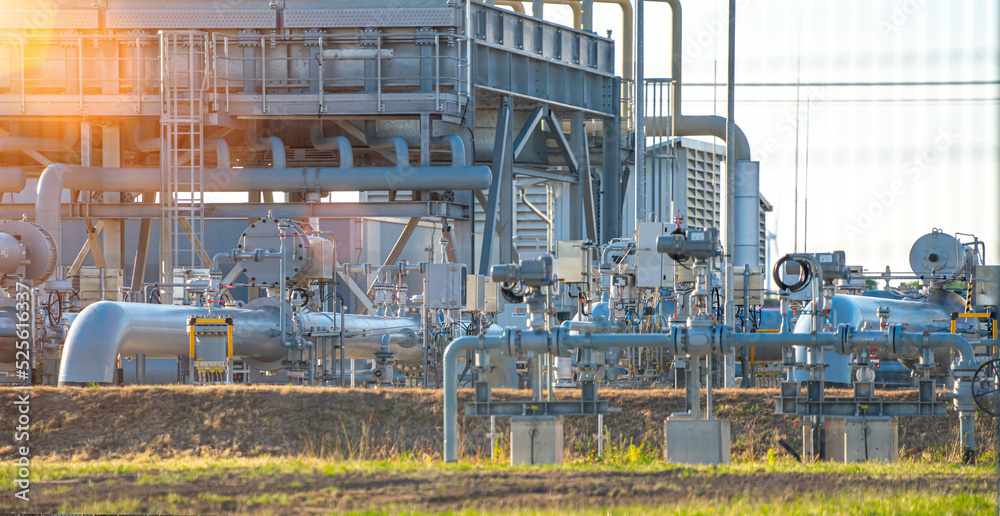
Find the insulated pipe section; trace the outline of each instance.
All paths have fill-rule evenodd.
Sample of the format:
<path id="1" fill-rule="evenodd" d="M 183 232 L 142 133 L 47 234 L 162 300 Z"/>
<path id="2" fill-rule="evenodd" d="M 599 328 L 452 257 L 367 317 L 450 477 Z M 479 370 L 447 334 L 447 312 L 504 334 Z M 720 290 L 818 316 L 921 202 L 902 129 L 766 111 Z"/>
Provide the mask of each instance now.
<path id="1" fill-rule="evenodd" d="M 187 332 L 187 318 L 192 315 L 233 318 L 234 354 L 265 362 L 280 360 L 285 356 L 285 350 L 278 338 L 276 309 L 243 310 L 239 309 L 213 309 L 210 314 L 208 309 L 188 306 L 157 305 L 133 303 L 99 302 L 85 308 L 70 327 L 64 347 L 59 374 L 59 385 L 112 384 L 117 354 L 145 354 L 149 356 L 179 356 L 188 354 L 190 342 Z"/>
<path id="2" fill-rule="evenodd" d="M 735 209 L 736 213 L 735 226 L 734 264 L 737 275 L 743 271 L 744 266 L 759 266 L 760 211 L 759 176 L 759 163 L 750 161 L 737 161 L 735 165 Z"/>
<path id="3" fill-rule="evenodd" d="M 418 344 L 417 335 L 421 328 L 419 318 L 396 318 L 376 317 L 364 315 L 344 314 L 345 342 L 345 359 L 373 359 L 375 352 L 379 351 L 384 337 L 389 336 L 390 351 L 394 352 L 396 361 L 400 363 L 417 365 L 423 361 L 423 349 Z M 299 315 L 300 326 L 307 336 L 322 336 L 335 337 L 339 335 L 340 327 L 340 315 L 326 312 L 306 312 Z"/>

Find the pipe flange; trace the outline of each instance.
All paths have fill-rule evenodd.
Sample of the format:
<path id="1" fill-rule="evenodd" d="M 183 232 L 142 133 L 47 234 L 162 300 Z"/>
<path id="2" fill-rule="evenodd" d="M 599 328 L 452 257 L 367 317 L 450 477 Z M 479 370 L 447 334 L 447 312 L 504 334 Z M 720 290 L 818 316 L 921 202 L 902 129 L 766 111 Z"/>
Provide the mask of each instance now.
<path id="1" fill-rule="evenodd" d="M 25 281 L 31 282 L 34 287 L 40 287 L 52 276 L 56 269 L 57 243 L 48 230 L 36 223 L 20 220 L 0 221 L 0 232 L 9 234 L 17 238 L 21 246 L 26 250 L 29 260 L 25 267 Z"/>

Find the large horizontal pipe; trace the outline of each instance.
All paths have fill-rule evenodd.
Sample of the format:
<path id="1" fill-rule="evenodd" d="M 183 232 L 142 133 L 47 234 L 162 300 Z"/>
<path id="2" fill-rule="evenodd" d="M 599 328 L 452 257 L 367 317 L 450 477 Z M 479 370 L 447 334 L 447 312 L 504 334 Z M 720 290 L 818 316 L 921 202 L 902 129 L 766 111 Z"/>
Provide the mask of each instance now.
<path id="1" fill-rule="evenodd" d="M 367 191 L 390 190 L 482 190 L 489 187 L 492 177 L 490 169 L 484 166 L 456 167 L 414 167 L 406 165 L 397 167 L 317 168 L 213 169 L 205 171 L 205 192 L 289 191 Z M 159 191 L 161 187 L 161 174 L 159 169 L 132 169 L 85 167 L 53 163 L 44 170 L 38 182 L 35 216 L 37 222 L 50 231 L 59 247 L 61 240 L 61 200 L 63 189 L 130 192 L 137 191 Z M 180 182 L 190 180 L 181 173 Z"/>
<path id="2" fill-rule="evenodd" d="M 81 132 L 80 125 L 76 123 L 67 123 L 65 132 L 61 138 L 22 137 L 18 136 L 8 136 L 0 137 L 0 154 L 6 150 L 27 150 L 57 152 L 68 151 L 79 141 Z"/>
<path id="3" fill-rule="evenodd" d="M 144 354 L 148 356 L 180 356 L 189 354 L 190 341 L 187 332 L 187 318 L 192 315 L 220 318 L 233 317 L 233 351 L 235 356 L 245 357 L 262 364 L 275 363 L 286 357 L 286 349 L 280 342 L 279 312 L 277 308 L 267 307 L 244 309 L 213 309 L 185 306 L 108 302 L 99 302 L 85 308 L 72 324 L 64 346 L 59 375 L 59 385 L 110 384 L 113 380 L 117 354 Z M 345 316 L 345 357 L 350 358 L 373 358 L 384 334 L 394 335 L 392 348 L 398 361 L 418 364 L 422 358 L 422 350 L 416 345 L 414 337 L 420 326 L 418 319 L 402 318 L 379 318 L 357 315 Z M 299 316 L 299 325 L 311 332 L 334 336 L 339 334 L 339 327 L 334 327 L 340 315 L 321 313 L 304 313 Z"/>
<path id="4" fill-rule="evenodd" d="M 275 218 L 302 218 L 343 219 L 367 217 L 423 217 L 427 216 L 466 219 L 467 213 L 445 201 L 420 201 L 398 200 L 391 202 L 304 202 L 282 203 L 205 203 L 204 214 L 211 219 L 236 219 L 259 218 L 260 214 L 272 211 Z M 128 203 L 112 204 L 92 203 L 88 204 L 68 204 L 61 206 L 62 219 L 80 220 L 89 219 L 157 219 L 163 214 L 160 204 L 142 203 Z M 25 216 L 29 219 L 34 219 L 35 205 L 22 203 L 1 203 L 0 208 L 0 219 L 19 219 Z"/>

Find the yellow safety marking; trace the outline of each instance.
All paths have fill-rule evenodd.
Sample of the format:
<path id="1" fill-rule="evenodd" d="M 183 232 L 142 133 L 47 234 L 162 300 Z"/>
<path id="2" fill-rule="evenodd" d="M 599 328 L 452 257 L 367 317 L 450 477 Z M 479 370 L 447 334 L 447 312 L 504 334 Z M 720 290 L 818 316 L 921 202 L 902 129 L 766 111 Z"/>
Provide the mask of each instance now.
<path id="1" fill-rule="evenodd" d="M 780 329 L 758 329 L 753 333 L 780 333 Z"/>

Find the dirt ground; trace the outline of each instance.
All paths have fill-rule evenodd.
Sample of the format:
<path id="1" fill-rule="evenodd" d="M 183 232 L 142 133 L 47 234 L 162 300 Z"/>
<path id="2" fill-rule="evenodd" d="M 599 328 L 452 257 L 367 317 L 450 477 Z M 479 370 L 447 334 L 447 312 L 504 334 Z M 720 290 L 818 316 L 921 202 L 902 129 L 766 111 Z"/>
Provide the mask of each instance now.
<path id="1" fill-rule="evenodd" d="M 436 456 L 441 452 L 442 391 L 409 389 L 376 390 L 257 386 L 205 387 L 174 386 L 164 387 L 94 388 L 34 388 L 30 405 L 32 454 L 45 460 L 99 460 L 120 458 L 175 457 L 317 456 L 366 459 L 391 458 L 403 454 Z M 771 454 L 785 455 L 777 440 L 783 439 L 799 449 L 802 435 L 790 417 L 773 415 L 775 390 L 749 390 L 715 390 L 713 406 L 717 417 L 731 419 L 733 458 L 761 460 Z M 664 420 L 669 414 L 683 410 L 683 390 L 621 390 L 603 389 L 600 395 L 622 411 L 604 417 L 609 448 L 643 444 L 645 452 L 661 454 Z M 953 461 L 959 457 L 957 416 L 951 412 L 947 417 L 901 418 L 899 428 L 900 458 Z M 596 450 L 597 425 L 595 416 L 566 418 L 564 425 L 568 460 L 583 457 Z M 460 451 L 465 458 L 489 457 L 488 418 L 459 418 Z M 0 392 L 0 435 L 11 436 L 15 425 L 15 391 L 3 388 Z M 987 417 L 976 418 L 980 455 L 995 454 L 996 428 Z M 0 440 L 0 459 L 12 458 L 15 444 L 9 438 Z M 525 399 L 528 391 L 494 391 L 495 399 Z M 507 445 L 506 419 L 497 418 L 501 449 Z M 895 399 L 913 397 L 914 392 L 888 391 L 883 397 Z M 579 395 L 574 391 L 556 391 L 559 398 Z M 471 391 L 460 391 L 460 401 L 471 401 Z"/>

